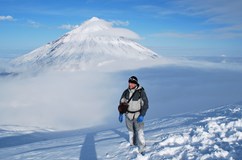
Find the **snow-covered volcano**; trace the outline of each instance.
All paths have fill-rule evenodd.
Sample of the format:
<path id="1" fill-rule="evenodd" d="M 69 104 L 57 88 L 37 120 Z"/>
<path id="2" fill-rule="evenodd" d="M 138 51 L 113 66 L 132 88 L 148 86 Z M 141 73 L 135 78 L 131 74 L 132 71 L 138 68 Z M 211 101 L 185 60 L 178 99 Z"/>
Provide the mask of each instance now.
<path id="1" fill-rule="evenodd" d="M 90 66 L 98 66 L 115 61 L 127 60 L 131 60 L 133 59 L 138 60 L 155 59 L 159 56 L 157 54 L 149 49 L 144 47 L 136 42 L 134 41 L 140 37 L 135 33 L 127 29 L 121 28 L 113 28 L 112 23 L 101 19 L 94 17 L 87 21 L 86 21 L 78 27 L 67 33 L 58 39 L 47 44 L 41 47 L 34 50 L 33 51 L 14 60 L 13 63 L 17 65 L 25 65 L 39 67 L 54 67 L 55 69 L 66 70 L 73 69 L 75 70 L 84 69 Z"/>

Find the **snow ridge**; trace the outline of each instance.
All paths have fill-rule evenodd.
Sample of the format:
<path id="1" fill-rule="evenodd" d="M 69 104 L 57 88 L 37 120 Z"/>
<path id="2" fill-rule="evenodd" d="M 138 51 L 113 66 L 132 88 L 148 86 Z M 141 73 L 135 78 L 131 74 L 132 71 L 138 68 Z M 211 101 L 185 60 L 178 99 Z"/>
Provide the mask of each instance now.
<path id="1" fill-rule="evenodd" d="M 139 155 L 137 147 L 129 147 L 127 131 L 125 127 L 112 129 L 98 130 L 93 129 L 59 132 L 49 132 L 28 134 L 20 136 L 10 136 L 0 138 L 0 158 L 6 160 L 35 159 L 35 160 L 60 159 L 108 159 L 112 160 L 121 159 L 154 160 L 166 159 L 171 160 L 183 159 L 186 160 L 190 159 L 197 160 L 219 159 L 226 160 L 239 160 L 242 156 L 242 108 L 242 104 L 234 104 L 225 106 L 199 113 L 191 113 L 187 114 L 170 116 L 159 119 L 149 120 L 146 122 L 145 133 L 147 146 L 145 156 Z M 18 139 L 23 137 L 27 140 Z M 6 131 L 0 130 L 1 133 Z"/>
<path id="2" fill-rule="evenodd" d="M 158 143 L 160 150 L 156 156 L 165 158 L 170 159 L 203 159 L 201 160 L 210 159 L 238 159 L 242 156 L 240 151 L 242 142 L 242 121 L 241 117 L 242 113 L 241 110 L 241 106 L 233 105 L 231 106 L 226 106 L 222 108 L 215 110 L 198 114 L 190 115 L 194 118 L 187 118 L 188 121 L 192 120 L 193 122 L 190 127 L 181 127 L 183 131 L 177 132 L 178 131 L 166 133 L 163 137 L 165 137 L 162 141 Z M 194 120 L 195 116 L 197 120 L 195 122 Z"/>

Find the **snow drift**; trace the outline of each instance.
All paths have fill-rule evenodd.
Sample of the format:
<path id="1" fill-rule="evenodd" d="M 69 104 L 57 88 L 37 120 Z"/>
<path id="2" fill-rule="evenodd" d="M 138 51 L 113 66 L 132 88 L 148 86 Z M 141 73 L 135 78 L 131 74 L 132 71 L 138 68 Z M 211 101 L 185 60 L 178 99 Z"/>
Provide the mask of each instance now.
<path id="1" fill-rule="evenodd" d="M 90 159 L 94 160 L 99 159 L 108 159 L 112 160 L 121 159 L 152 160 L 158 160 L 162 159 L 173 160 L 181 159 L 206 160 L 210 159 L 233 160 L 239 160 L 242 156 L 241 150 L 242 150 L 242 104 L 232 104 L 198 113 L 190 113 L 160 118 L 146 121 L 145 132 L 147 146 L 145 156 L 139 155 L 137 147 L 130 147 L 128 140 L 127 129 L 124 127 L 118 128 L 98 129 L 92 128 L 84 130 L 79 130 L 60 132 L 37 132 L 29 134 L 13 131 L 6 130 L 6 126 L 4 127 L 0 126 L 0 133 L 6 135 L 0 138 L 0 158 L 6 160 L 10 160 L 33 159 L 38 160 L 61 159 L 83 160 Z"/>

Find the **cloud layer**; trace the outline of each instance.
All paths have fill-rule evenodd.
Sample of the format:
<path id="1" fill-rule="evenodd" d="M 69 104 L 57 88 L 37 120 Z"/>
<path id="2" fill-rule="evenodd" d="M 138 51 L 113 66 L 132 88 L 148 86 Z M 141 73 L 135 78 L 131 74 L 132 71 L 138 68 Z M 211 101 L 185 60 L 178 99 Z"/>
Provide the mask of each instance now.
<path id="1" fill-rule="evenodd" d="M 0 78 L 0 125 L 11 125 L 35 126 L 43 128 L 66 129 L 74 129 L 102 125 L 102 124 L 115 125 L 119 124 L 117 119 L 118 115 L 117 107 L 119 99 L 122 93 L 127 87 L 127 80 L 132 75 L 137 75 L 139 82 L 145 89 L 149 99 L 150 107 L 145 118 L 150 119 L 158 118 L 169 115 L 201 110 L 226 104 L 241 101 L 242 89 L 242 74 L 241 63 L 230 65 L 226 63 L 212 63 L 200 61 L 200 62 L 177 60 L 169 63 L 165 62 L 163 65 L 151 66 L 141 69 L 127 69 L 126 71 L 106 72 L 92 70 L 76 72 L 50 72 L 39 74 L 36 76 L 29 76 L 25 77 L 21 76 L 13 78 L 10 77 Z"/>
<path id="2" fill-rule="evenodd" d="M 111 87 L 113 83 L 108 75 L 105 74 L 80 72 L 68 73 L 60 72 L 62 73 L 52 73 L 42 74 L 35 77 L 11 79 L 12 80 L 0 79 L 0 89 L 1 87 L 0 96 L 0 118 L 1 124 L 16 124 L 28 126 L 32 126 L 47 127 L 59 129 L 67 129 L 80 128 L 98 125 L 105 123 L 107 121 L 106 117 L 112 112 L 113 103 L 116 97 L 111 98 L 115 90 Z"/>

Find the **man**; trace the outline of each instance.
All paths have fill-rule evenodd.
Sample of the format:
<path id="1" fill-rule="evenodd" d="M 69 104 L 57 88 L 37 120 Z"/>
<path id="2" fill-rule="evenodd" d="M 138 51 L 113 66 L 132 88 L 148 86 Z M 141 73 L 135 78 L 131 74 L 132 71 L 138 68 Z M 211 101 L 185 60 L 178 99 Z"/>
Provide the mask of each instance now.
<path id="1" fill-rule="evenodd" d="M 145 92 L 144 88 L 139 85 L 137 77 L 133 76 L 131 76 L 128 81 L 129 84 L 128 87 L 123 93 L 120 99 L 120 104 L 123 103 L 128 103 L 128 107 L 126 113 L 124 113 L 125 115 L 125 120 L 129 135 L 129 141 L 131 146 L 136 145 L 137 145 L 141 154 L 144 155 L 145 144 L 144 131 L 144 117 L 148 108 L 148 99 Z M 123 120 L 123 115 L 121 112 L 119 115 L 119 121 L 122 122 Z"/>

